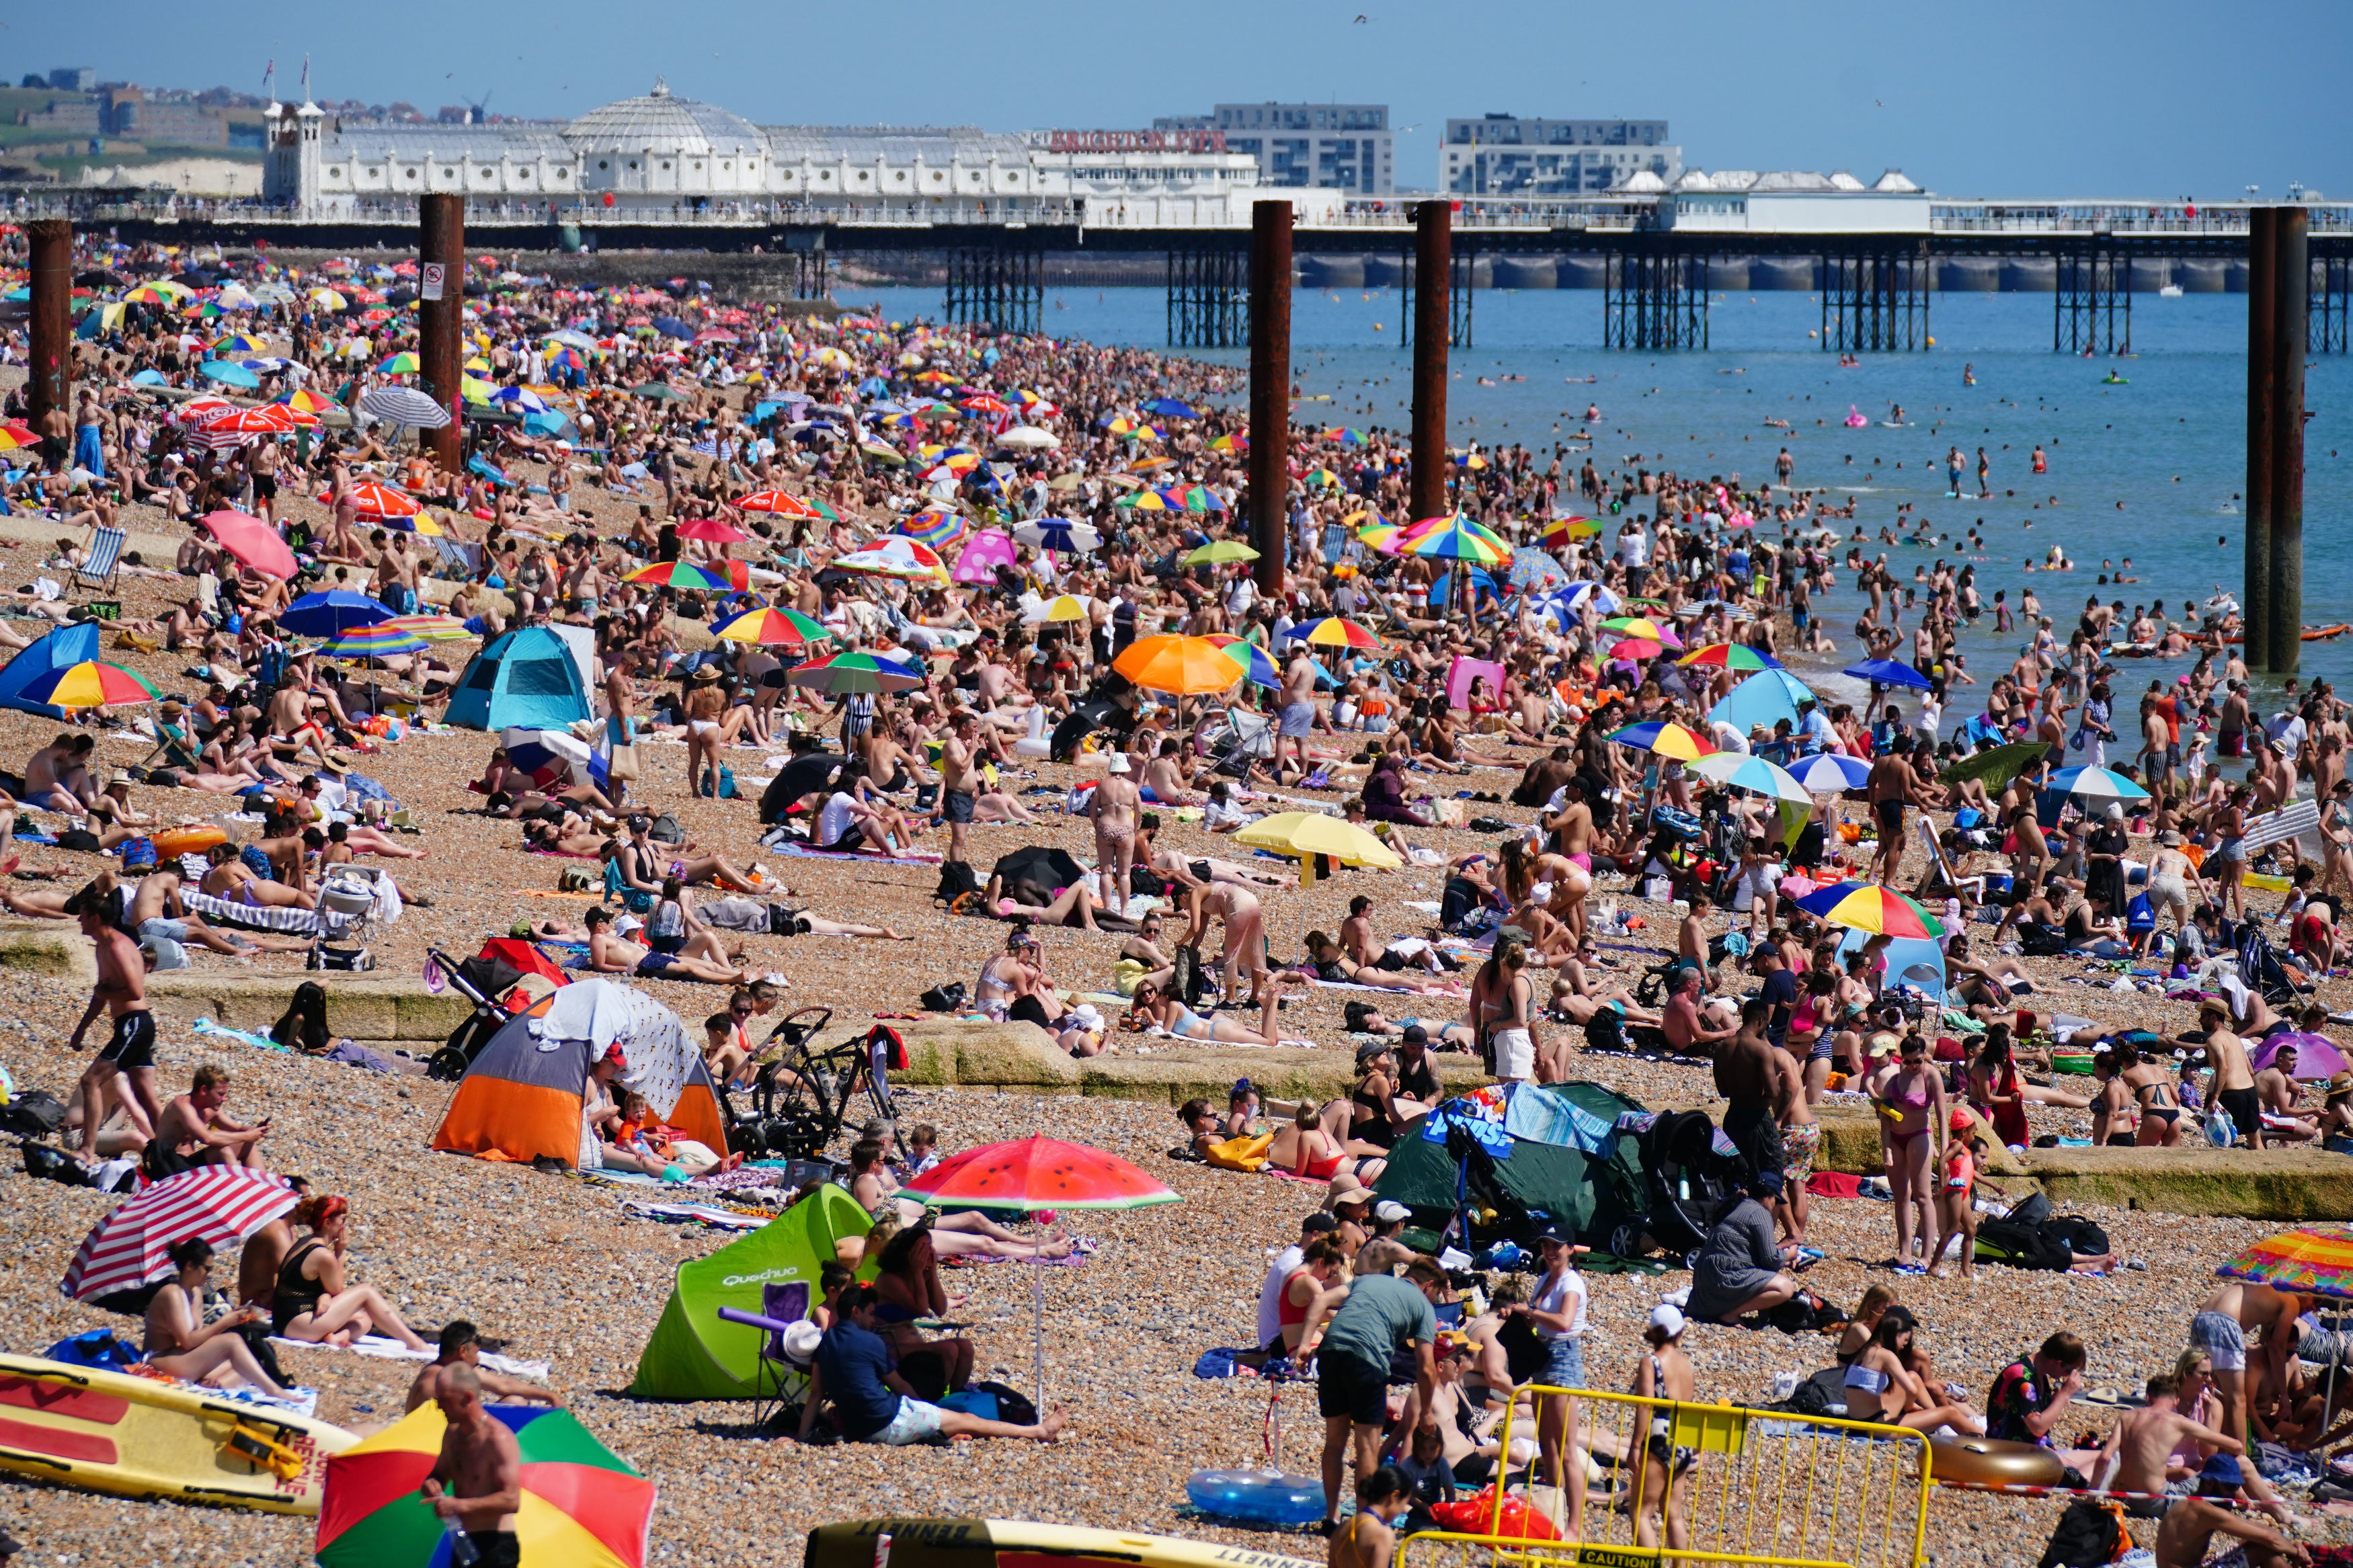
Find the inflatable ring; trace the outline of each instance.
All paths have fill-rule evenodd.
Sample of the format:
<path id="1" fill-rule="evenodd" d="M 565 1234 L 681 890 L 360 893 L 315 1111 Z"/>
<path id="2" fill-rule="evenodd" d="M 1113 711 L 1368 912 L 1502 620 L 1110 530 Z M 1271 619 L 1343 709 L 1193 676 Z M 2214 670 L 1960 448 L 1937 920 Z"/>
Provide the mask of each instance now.
<path id="1" fill-rule="evenodd" d="M 167 829 L 153 835 L 153 841 L 159 857 L 172 859 L 187 853 L 201 853 L 227 841 L 227 834 L 216 825 L 198 824 Z"/>
<path id="2" fill-rule="evenodd" d="M 1940 1483 L 1987 1486 L 2054 1486 L 2062 1483 L 2063 1465 L 2055 1452 L 2033 1445 L 1980 1437 L 1933 1440 L 1928 1444 L 1932 1479 Z"/>

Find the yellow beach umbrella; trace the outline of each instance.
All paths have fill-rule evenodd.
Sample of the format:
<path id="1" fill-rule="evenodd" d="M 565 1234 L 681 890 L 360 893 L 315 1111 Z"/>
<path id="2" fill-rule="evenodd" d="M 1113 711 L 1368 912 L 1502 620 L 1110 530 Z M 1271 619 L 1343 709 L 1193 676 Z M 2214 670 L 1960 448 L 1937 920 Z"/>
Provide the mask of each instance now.
<path id="1" fill-rule="evenodd" d="M 1367 830 L 1338 818 L 1316 813 L 1291 812 L 1269 816 L 1237 832 L 1236 842 L 1300 858 L 1302 886 L 1311 885 L 1314 879 L 1314 857 L 1322 856 L 1337 864 L 1394 868 L 1403 866 L 1402 858 Z"/>

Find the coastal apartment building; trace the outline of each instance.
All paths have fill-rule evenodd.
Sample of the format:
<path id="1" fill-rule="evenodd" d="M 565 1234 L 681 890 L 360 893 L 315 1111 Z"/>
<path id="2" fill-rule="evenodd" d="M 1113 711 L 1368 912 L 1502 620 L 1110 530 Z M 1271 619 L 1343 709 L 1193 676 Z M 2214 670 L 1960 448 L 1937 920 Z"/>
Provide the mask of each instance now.
<path id="1" fill-rule="evenodd" d="M 1669 143 L 1666 121 L 1539 119 L 1492 112 L 1475 119 L 1449 119 L 1440 150 L 1440 189 L 1465 195 L 1569 196 L 1620 190 L 1638 174 L 1648 174 L 1671 185 L 1682 172 L 1681 147 Z"/>
<path id="2" fill-rule="evenodd" d="M 1227 153 L 1248 154 L 1256 160 L 1262 185 L 1336 190 L 1358 195 L 1386 195 L 1395 194 L 1395 138 L 1386 104 L 1270 103 L 1219 104 L 1207 115 L 1156 118 L 1152 128 L 1165 132 L 1215 132 L 1222 134 Z"/>

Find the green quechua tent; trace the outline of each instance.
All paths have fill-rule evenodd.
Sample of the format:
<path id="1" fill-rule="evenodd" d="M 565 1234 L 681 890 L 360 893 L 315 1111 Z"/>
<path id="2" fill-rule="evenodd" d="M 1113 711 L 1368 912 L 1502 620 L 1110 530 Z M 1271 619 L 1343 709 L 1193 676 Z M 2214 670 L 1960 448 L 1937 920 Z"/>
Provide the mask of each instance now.
<path id="1" fill-rule="evenodd" d="M 775 1391 L 764 1385 L 759 1363 L 762 1331 L 718 1318 L 722 1307 L 789 1319 L 800 1317 L 818 1300 L 818 1270 L 835 1257 L 838 1239 L 865 1236 L 871 1225 L 864 1210 L 842 1188 L 828 1183 L 763 1227 L 700 1259 L 684 1262 L 677 1270 L 673 1291 L 642 1354 L 630 1394 L 643 1397 L 684 1400 L 754 1399 Z"/>

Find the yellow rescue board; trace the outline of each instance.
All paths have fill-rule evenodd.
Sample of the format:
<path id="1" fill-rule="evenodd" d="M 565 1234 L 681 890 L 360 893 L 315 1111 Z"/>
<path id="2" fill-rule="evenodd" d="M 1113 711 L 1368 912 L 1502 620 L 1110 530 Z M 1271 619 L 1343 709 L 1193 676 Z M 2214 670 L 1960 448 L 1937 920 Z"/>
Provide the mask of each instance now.
<path id="1" fill-rule="evenodd" d="M 0 1468 L 95 1491 L 317 1515 L 327 1458 L 358 1443 L 357 1436 L 331 1423 L 137 1375 L 91 1369 L 31 1357 L 0 1354 Z"/>
<path id="2" fill-rule="evenodd" d="M 822 1526 L 809 1535 L 803 1568 L 1322 1568 L 1320 1563 L 1258 1549 L 1170 1537 L 995 1519 L 953 1518 L 868 1519 Z"/>

